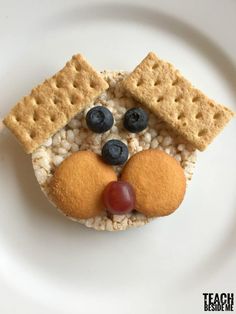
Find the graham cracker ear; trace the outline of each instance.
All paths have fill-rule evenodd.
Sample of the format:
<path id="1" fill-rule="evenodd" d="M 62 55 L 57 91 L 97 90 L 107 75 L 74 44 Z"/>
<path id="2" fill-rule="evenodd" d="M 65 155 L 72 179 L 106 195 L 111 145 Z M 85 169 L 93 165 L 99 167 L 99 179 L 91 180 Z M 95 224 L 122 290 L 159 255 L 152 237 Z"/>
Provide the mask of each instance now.
<path id="1" fill-rule="evenodd" d="M 135 98 L 168 124 L 172 129 L 178 133 L 196 148 L 202 151 L 209 145 L 214 138 L 224 127 L 234 115 L 232 111 L 210 99 L 197 89 L 193 87 L 191 83 L 182 76 L 172 65 L 167 62 L 160 60 L 155 54 L 151 52 L 147 56 L 123 82 L 125 89 Z"/>
<path id="2" fill-rule="evenodd" d="M 9 128 L 23 146 L 26 153 L 31 153 L 35 150 L 46 140 L 64 126 L 79 112 L 87 105 L 99 96 L 105 90 L 109 87 L 107 83 L 98 72 L 95 71 L 83 57 L 81 54 L 77 54 L 67 63 L 63 69 L 32 90 L 30 94 L 17 103 L 3 121 L 5 125 Z"/>

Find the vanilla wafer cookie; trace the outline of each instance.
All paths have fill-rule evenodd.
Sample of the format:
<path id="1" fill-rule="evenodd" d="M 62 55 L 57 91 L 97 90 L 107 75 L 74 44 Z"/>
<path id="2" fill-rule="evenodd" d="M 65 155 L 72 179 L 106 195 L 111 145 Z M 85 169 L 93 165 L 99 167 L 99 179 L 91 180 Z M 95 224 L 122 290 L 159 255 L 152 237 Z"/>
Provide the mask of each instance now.
<path id="1" fill-rule="evenodd" d="M 41 145 L 47 139 L 65 125 L 82 109 L 108 88 L 108 84 L 87 62 L 82 55 L 79 54 L 72 57 L 72 59 L 66 64 L 64 68 L 52 77 L 33 89 L 29 95 L 25 97 L 19 102 L 15 106 L 4 120 L 5 125 L 12 131 L 24 148 L 27 153 L 31 153 Z"/>
<path id="2" fill-rule="evenodd" d="M 223 128 L 226 124 L 234 115 L 232 111 L 210 99 L 197 89 L 192 86 L 190 82 L 185 79 L 172 65 L 159 59 L 155 54 L 151 52 L 147 56 L 124 81 L 124 88 L 135 98 L 157 115 L 195 147 L 202 151 L 208 146 L 214 138 Z"/>

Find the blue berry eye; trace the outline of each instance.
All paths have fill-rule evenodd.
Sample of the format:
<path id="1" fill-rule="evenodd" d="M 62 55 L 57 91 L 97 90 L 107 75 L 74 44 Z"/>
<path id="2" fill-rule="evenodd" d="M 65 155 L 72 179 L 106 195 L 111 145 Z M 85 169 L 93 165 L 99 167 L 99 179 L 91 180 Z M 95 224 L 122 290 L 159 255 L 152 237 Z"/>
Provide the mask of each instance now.
<path id="1" fill-rule="evenodd" d="M 105 107 L 101 106 L 96 106 L 89 110 L 86 116 L 86 122 L 89 129 L 96 133 L 102 133 L 107 131 L 113 126 L 114 120 L 112 113 Z"/>
<path id="2" fill-rule="evenodd" d="M 129 132 L 136 133 L 143 131 L 147 126 L 148 124 L 148 114 L 141 108 L 130 108 L 125 114 L 124 119 L 124 123 L 123 121 L 124 126 Z"/>
<path id="3" fill-rule="evenodd" d="M 122 142 L 118 140 L 108 140 L 110 141 L 106 142 L 102 149 L 102 157 L 105 162 L 111 165 L 120 165 L 125 163 L 128 158 L 128 149 L 126 145 Z"/>

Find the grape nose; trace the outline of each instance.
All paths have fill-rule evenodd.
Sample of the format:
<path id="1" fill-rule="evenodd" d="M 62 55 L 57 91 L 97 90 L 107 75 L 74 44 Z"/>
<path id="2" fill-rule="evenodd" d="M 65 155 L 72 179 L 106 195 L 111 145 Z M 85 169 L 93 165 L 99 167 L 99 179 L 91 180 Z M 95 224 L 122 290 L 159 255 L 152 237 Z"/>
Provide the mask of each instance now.
<path id="1" fill-rule="evenodd" d="M 131 211 L 135 208 L 135 201 L 136 199 L 134 190 L 132 186 L 132 185 L 127 182 L 123 181 L 111 181 L 105 188 L 103 192 L 103 202 L 105 207 L 110 213 L 115 214 L 125 214 Z"/>

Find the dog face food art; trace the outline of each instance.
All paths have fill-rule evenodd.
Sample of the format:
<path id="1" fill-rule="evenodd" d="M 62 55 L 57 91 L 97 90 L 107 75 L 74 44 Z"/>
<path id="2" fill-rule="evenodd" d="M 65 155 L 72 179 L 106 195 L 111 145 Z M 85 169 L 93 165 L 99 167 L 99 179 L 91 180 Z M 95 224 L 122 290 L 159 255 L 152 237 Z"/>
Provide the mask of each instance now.
<path id="1" fill-rule="evenodd" d="M 30 95 L 23 98 L 3 121 L 15 135 L 27 153 L 32 153 L 32 162 L 36 177 L 42 190 L 50 201 L 67 217 L 98 230 L 116 231 L 143 225 L 155 218 L 171 214 L 179 207 L 184 198 L 186 187 L 192 176 L 196 158 L 196 150 L 204 150 L 207 146 L 233 115 L 229 109 L 217 104 L 198 91 L 169 64 L 158 58 L 151 52 L 131 74 L 123 72 L 96 72 L 81 55 L 74 56 L 63 69 L 51 78 L 32 90 Z M 209 122 L 213 124 L 211 129 L 206 129 Z"/>

